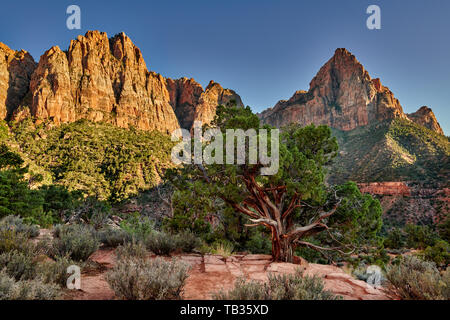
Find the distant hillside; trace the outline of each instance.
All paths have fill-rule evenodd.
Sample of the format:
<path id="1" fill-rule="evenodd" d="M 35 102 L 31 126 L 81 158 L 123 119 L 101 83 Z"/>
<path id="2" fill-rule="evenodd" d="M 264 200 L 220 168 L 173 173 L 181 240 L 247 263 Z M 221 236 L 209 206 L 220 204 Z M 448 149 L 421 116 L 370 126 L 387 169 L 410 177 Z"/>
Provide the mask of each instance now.
<path id="1" fill-rule="evenodd" d="M 363 127 L 350 131 L 333 130 L 334 134 L 338 139 L 340 150 L 339 154 L 330 170 L 329 182 L 339 183 L 349 180 L 360 182 L 401 181 L 417 181 L 430 184 L 448 184 L 450 173 L 450 165 L 449 161 L 450 151 L 450 145 L 448 137 L 444 136 L 422 126 L 407 120 L 398 118 Z"/>

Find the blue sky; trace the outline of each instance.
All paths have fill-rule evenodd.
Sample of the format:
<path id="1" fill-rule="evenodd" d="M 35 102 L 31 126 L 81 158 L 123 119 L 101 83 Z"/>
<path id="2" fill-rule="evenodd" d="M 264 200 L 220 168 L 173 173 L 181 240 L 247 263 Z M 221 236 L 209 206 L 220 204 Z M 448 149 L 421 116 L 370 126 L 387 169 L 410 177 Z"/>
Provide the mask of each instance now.
<path id="1" fill-rule="evenodd" d="M 446 0 L 369 0 L 317 0 L 299 1 L 234 0 L 220 1 L 213 0 L 145 1 L 132 0 L 122 1 L 59 1 L 9 1 L 2 4 L 0 14 L 0 41 L 15 49 L 26 49 L 37 60 L 44 51 L 56 44 L 65 50 L 72 39 L 88 30 L 100 30 L 112 35 L 124 31 L 142 51 L 148 68 L 167 77 L 178 78 L 184 76 L 193 77 L 204 86 L 212 79 L 238 92 L 245 103 L 257 112 L 273 106 L 279 99 L 289 99 L 296 90 L 308 90 L 310 81 L 319 69 L 333 54 L 336 48 L 344 47 L 351 51 L 366 68 L 373 78 L 380 77 L 383 84 L 389 87 L 400 101 L 406 113 L 413 112 L 425 104 L 433 109 L 446 134 L 450 135 L 450 1 Z M 82 12 L 82 30 L 68 30 L 66 26 L 66 8 L 71 4 L 80 5 Z M 381 7 L 382 30 L 367 30 L 366 25 L 366 7 L 375 3 Z"/>

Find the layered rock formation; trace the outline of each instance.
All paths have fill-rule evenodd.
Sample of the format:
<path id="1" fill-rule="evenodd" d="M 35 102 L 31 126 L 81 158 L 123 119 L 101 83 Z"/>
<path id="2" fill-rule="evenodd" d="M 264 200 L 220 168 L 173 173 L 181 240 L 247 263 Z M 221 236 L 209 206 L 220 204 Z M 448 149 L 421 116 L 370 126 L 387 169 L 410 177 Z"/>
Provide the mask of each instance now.
<path id="1" fill-rule="evenodd" d="M 408 114 L 407 117 L 414 122 L 425 127 L 438 133 L 443 135 L 444 133 L 434 114 L 432 110 L 426 106 L 424 106 L 414 113 Z"/>
<path id="2" fill-rule="evenodd" d="M 403 182 L 375 182 L 373 183 L 359 183 L 358 186 L 362 193 L 369 193 L 373 195 L 391 195 L 410 196 L 411 192 L 410 188 Z"/>
<path id="3" fill-rule="evenodd" d="M 18 108 L 22 101 L 25 97 L 29 89 L 29 84 L 32 74 L 36 67 L 36 63 L 30 54 L 25 51 L 15 51 L 0 42 L 0 119 L 9 119 L 14 111 Z"/>
<path id="4" fill-rule="evenodd" d="M 388 88 L 382 85 L 380 79 L 372 79 L 368 73 L 352 54 L 345 49 L 337 49 L 334 55 L 320 70 L 311 82 L 309 91 L 298 91 L 288 100 L 283 100 L 279 102 L 272 108 L 266 110 L 259 115 L 262 121 L 271 125 L 279 127 L 292 123 L 298 123 L 302 125 L 315 124 L 325 124 L 337 129 L 348 131 L 363 126 L 388 119 L 401 118 L 409 118 L 404 113 L 399 102 Z M 427 123 L 430 128 L 432 120 L 419 120 Z M 416 117 L 422 119 L 421 115 Z"/>
<path id="5" fill-rule="evenodd" d="M 169 133 L 180 127 L 189 129 L 195 120 L 207 122 L 213 119 L 217 105 L 236 100 L 238 105 L 242 105 L 240 97 L 231 90 L 224 89 L 218 84 L 210 84 L 204 92 L 201 86 L 192 79 L 183 78 L 178 80 L 167 79 L 158 74 L 148 71 L 141 52 L 123 32 L 108 40 L 106 33 L 95 31 L 90 31 L 71 42 L 69 49 L 65 52 L 56 46 L 44 53 L 36 67 L 34 60 L 25 52 L 16 53 L 5 46 L 0 46 L 0 117 L 4 119 L 14 114 L 16 119 L 20 119 L 29 114 L 38 122 L 49 121 L 57 125 L 84 119 L 106 122 L 125 128 L 132 126 L 144 130 L 156 130 Z M 29 91 L 29 101 L 23 100 Z M 25 112 L 23 107 L 29 107 Z"/>
<path id="6" fill-rule="evenodd" d="M 182 78 L 177 80 L 167 79 L 167 86 L 170 96 L 171 104 L 180 122 L 180 127 L 190 129 L 195 121 L 199 121 L 203 123 L 208 123 L 212 121 L 215 115 L 217 105 L 227 105 L 228 103 L 235 104 L 240 107 L 244 107 L 242 101 L 239 95 L 232 90 L 222 88 L 220 84 L 211 81 L 204 91 L 199 83 L 192 79 Z"/>

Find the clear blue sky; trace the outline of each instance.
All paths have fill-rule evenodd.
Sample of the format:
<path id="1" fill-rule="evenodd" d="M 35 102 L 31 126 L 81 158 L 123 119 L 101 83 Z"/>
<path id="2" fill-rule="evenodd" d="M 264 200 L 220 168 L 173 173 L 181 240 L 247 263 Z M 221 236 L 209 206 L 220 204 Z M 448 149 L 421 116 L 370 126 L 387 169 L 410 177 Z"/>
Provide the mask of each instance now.
<path id="1" fill-rule="evenodd" d="M 257 111 L 273 106 L 279 99 L 289 99 L 296 90 L 308 89 L 310 81 L 319 69 L 333 54 L 336 48 L 345 47 L 355 54 L 373 77 L 380 77 L 383 84 L 389 87 L 400 101 L 406 112 L 413 112 L 425 104 L 433 109 L 446 134 L 450 134 L 450 2 L 446 0 L 369 0 L 327 0 L 291 1 L 239 0 L 121 1 L 60 1 L 8 1 L 0 6 L 0 40 L 14 49 L 26 49 L 37 60 L 44 51 L 56 44 L 66 50 L 71 39 L 90 30 L 100 30 L 112 35 L 124 31 L 142 51 L 148 68 L 167 77 L 193 77 L 204 86 L 212 79 L 238 92 L 245 103 Z M 66 9 L 69 4 L 78 4 L 82 11 L 82 29 L 69 31 L 66 27 Z M 380 5 L 382 12 L 382 29 L 371 31 L 366 28 L 366 8 L 371 4 Z"/>

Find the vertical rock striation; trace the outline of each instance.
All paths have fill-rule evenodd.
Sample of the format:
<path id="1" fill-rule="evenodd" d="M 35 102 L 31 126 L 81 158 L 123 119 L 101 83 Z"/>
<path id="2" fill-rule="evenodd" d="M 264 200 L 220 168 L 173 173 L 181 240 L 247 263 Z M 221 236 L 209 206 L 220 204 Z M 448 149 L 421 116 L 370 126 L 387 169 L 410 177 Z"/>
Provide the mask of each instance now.
<path id="1" fill-rule="evenodd" d="M 31 76 L 36 67 L 36 63 L 30 54 L 25 51 L 15 51 L 0 42 L 0 119 L 9 119 L 12 115 L 14 111 L 18 109 L 20 105 L 28 93 Z"/>
<path id="2" fill-rule="evenodd" d="M 363 126 L 385 120 L 397 118 L 409 118 L 404 113 L 399 102 L 388 88 L 382 85 L 380 79 L 372 79 L 368 73 L 352 54 L 345 49 L 337 49 L 334 55 L 320 70 L 311 82 L 309 91 L 298 91 L 287 101 L 283 100 L 279 102 L 272 108 L 266 110 L 259 115 L 263 122 L 279 127 L 292 123 L 298 123 L 302 125 L 315 124 L 325 124 L 337 129 L 348 131 Z M 437 131 L 436 126 L 432 129 Z"/>
<path id="3" fill-rule="evenodd" d="M 67 51 L 63 51 L 57 46 L 51 48 L 42 55 L 37 65 L 29 54 L 23 51 L 17 52 L 0 43 L 0 119 L 9 119 L 13 117 L 18 120 L 31 115 L 37 123 L 48 122 L 55 124 L 68 123 L 84 118 L 96 122 L 107 122 L 124 128 L 133 127 L 143 130 L 156 130 L 169 133 L 180 127 L 190 129 L 195 120 L 209 122 L 214 117 L 216 106 L 234 100 L 242 107 L 241 98 L 234 92 L 212 82 L 205 90 L 193 79 L 182 78 L 177 80 L 167 79 L 160 75 L 148 70 L 141 52 L 123 32 L 109 39 L 105 32 L 89 31 L 84 35 L 72 40 Z M 18 107 L 26 106 L 26 112 Z"/>

